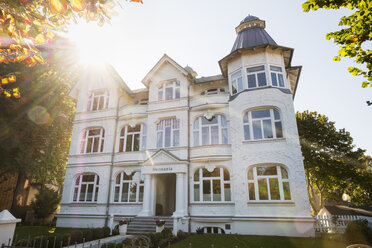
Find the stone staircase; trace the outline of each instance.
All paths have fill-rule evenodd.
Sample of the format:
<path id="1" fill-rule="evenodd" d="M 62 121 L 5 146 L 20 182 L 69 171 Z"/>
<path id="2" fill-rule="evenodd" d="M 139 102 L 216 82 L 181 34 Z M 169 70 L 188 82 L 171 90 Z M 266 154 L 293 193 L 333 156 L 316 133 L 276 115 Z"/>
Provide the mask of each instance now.
<path id="1" fill-rule="evenodd" d="M 155 223 L 157 219 L 165 220 L 165 228 L 167 228 L 173 230 L 173 218 L 168 216 L 164 217 L 160 216 L 155 216 L 157 217 L 136 217 L 132 218 L 128 226 L 127 233 L 133 235 L 133 234 L 154 233 L 156 232 L 156 223 Z"/>

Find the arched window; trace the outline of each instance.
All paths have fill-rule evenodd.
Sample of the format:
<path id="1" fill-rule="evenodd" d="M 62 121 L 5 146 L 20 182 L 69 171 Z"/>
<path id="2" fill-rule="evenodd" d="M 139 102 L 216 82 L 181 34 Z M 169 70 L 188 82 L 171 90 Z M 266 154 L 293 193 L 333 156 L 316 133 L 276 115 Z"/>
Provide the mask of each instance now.
<path id="1" fill-rule="evenodd" d="M 143 124 L 137 124 L 136 126 L 132 127 L 128 125 L 122 128 L 120 135 L 119 152 L 126 152 L 144 150 L 146 149 L 146 126 Z"/>
<path id="2" fill-rule="evenodd" d="M 193 180 L 194 188 L 194 202 L 218 202 L 231 201 L 231 185 L 229 172 L 226 168 L 217 167 L 211 172 L 204 168 L 197 169 L 194 175 L 194 182 Z"/>
<path id="3" fill-rule="evenodd" d="M 245 114 L 243 119 L 244 131 L 244 140 L 257 140 L 279 138 L 283 137 L 282 125 L 279 112 L 274 109 L 266 109 L 262 110 L 250 111 Z"/>
<path id="4" fill-rule="evenodd" d="M 169 83 L 164 83 L 159 87 L 158 92 L 158 100 L 160 101 L 164 100 L 168 100 L 180 98 L 180 83 L 178 82 L 167 82 Z"/>
<path id="5" fill-rule="evenodd" d="M 103 152 L 104 142 L 105 132 L 103 128 L 92 128 L 84 131 L 82 138 L 80 150 L 81 153 L 96 153 Z"/>
<path id="6" fill-rule="evenodd" d="M 125 174 L 127 173 L 122 172 L 121 173 L 117 175 L 116 180 L 115 187 L 114 202 L 143 202 L 144 183 L 141 179 L 141 175 L 140 172 L 134 172 L 130 175 Z"/>
<path id="7" fill-rule="evenodd" d="M 73 202 L 97 202 L 99 186 L 99 176 L 95 174 L 83 174 L 78 176 L 75 182 L 74 192 L 73 197 Z"/>
<path id="8" fill-rule="evenodd" d="M 279 165 L 266 165 L 262 166 L 250 167 L 248 171 L 248 186 L 249 200 L 254 201 L 274 201 L 272 200 L 282 201 L 291 200 L 291 195 L 290 190 L 289 179 L 287 170 L 283 167 Z"/>
<path id="9" fill-rule="evenodd" d="M 167 120 L 163 120 L 158 124 L 157 125 L 157 148 L 178 147 L 179 145 L 179 131 L 180 133 L 179 126 L 179 120 L 175 119 L 165 119 Z"/>
<path id="10" fill-rule="evenodd" d="M 226 118 L 222 115 L 216 115 L 209 120 L 204 117 L 200 117 L 194 121 L 193 132 L 194 142 L 194 146 L 204 145 L 223 144 L 228 144 L 228 138 L 227 123 Z"/>
<path id="11" fill-rule="evenodd" d="M 97 90 L 91 91 L 88 97 L 88 100 L 87 111 L 92 111 L 106 109 L 108 108 L 109 96 L 109 91 L 106 89 L 101 89 Z"/>

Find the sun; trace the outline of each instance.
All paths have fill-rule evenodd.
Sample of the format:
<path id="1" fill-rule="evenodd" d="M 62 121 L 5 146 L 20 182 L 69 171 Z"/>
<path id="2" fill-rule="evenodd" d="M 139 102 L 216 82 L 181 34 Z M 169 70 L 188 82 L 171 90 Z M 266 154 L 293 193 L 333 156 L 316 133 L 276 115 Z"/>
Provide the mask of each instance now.
<path id="1" fill-rule="evenodd" d="M 69 33 L 67 35 L 68 39 L 76 46 L 77 50 L 76 56 L 79 64 L 80 63 L 83 65 L 102 65 L 109 60 L 112 47 L 110 47 L 110 30 L 106 26 L 100 27 L 95 23 L 86 23 L 83 19 L 82 21 L 70 29 Z"/>

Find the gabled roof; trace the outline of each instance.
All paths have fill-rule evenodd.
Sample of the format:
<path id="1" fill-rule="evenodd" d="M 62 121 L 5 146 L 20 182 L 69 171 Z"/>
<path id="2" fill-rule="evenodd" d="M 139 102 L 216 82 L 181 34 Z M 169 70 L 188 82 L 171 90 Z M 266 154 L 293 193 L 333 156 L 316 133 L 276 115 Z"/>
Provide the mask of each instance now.
<path id="1" fill-rule="evenodd" d="M 183 164 L 187 163 L 187 161 L 179 159 L 178 157 L 167 151 L 163 149 L 160 149 L 155 153 L 148 159 L 142 163 L 142 165 L 149 166 L 155 165 L 158 164 L 164 165 L 169 164 Z"/>
<path id="2" fill-rule="evenodd" d="M 330 206 L 324 206 L 325 209 L 332 215 L 352 215 L 367 216 L 372 217 L 372 208 L 371 206 L 359 207 L 352 207 L 341 205 L 334 205 Z"/>
<path id="3" fill-rule="evenodd" d="M 101 66 L 99 71 L 98 71 L 93 68 L 87 67 L 83 73 L 98 73 L 107 74 L 106 76 L 112 78 L 113 82 L 118 84 L 118 88 L 123 90 L 129 94 L 130 95 L 134 94 L 133 93 L 133 92 L 127 85 L 111 64 L 105 63 L 102 67 Z M 74 85 L 69 94 L 69 96 L 77 100 L 79 92 L 78 94 L 80 88 L 84 87 L 81 79 L 77 84 Z"/>
<path id="4" fill-rule="evenodd" d="M 177 69 L 183 74 L 186 76 L 190 73 L 186 70 L 176 62 L 170 57 L 166 54 L 165 53 L 162 57 L 155 65 L 146 75 L 142 81 L 142 83 L 148 87 L 148 86 L 151 81 L 151 79 L 164 63 L 168 63 L 172 65 Z"/>

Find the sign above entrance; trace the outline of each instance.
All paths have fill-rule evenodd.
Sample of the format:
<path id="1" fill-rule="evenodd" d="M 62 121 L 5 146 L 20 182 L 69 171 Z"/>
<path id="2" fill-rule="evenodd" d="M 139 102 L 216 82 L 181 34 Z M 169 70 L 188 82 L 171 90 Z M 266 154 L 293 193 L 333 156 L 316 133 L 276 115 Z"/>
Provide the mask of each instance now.
<path id="1" fill-rule="evenodd" d="M 174 173 L 186 173 L 187 171 L 187 167 L 186 165 L 182 165 L 178 164 L 176 165 L 167 165 L 163 166 L 159 165 L 151 166 L 143 166 L 141 169 L 141 174 L 155 174 Z"/>

